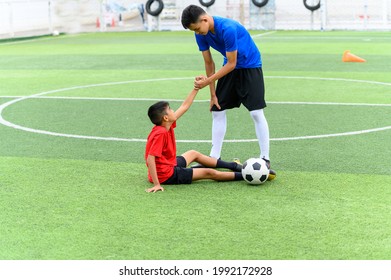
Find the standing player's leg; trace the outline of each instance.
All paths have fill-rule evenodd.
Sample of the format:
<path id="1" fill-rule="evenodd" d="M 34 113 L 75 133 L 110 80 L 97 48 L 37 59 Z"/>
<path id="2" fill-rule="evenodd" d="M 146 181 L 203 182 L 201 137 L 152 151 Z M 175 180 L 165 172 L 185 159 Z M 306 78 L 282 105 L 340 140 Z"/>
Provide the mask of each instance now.
<path id="1" fill-rule="evenodd" d="M 212 126 L 212 146 L 210 154 L 210 157 L 217 159 L 221 157 L 221 153 L 223 142 L 225 136 L 227 125 L 226 112 L 225 110 L 223 111 L 212 111 L 212 119 L 213 117 Z"/>
<path id="2" fill-rule="evenodd" d="M 214 158 L 220 158 L 221 156 L 222 147 L 227 127 L 227 123 L 226 110 L 241 106 L 240 105 L 241 101 L 235 93 L 237 84 L 237 70 L 235 69 L 226 75 L 220 78 L 217 83 L 216 90 L 216 95 L 221 109 L 219 109 L 215 106 L 211 107 L 213 120 L 212 125 L 212 146 L 210 156 Z"/>
<path id="3" fill-rule="evenodd" d="M 264 114 L 263 109 L 260 109 L 251 111 L 250 110 L 250 114 L 253 120 L 258 141 L 260 149 L 260 158 L 267 159 L 265 160 L 270 161 L 269 151 L 270 149 L 270 140 L 268 123 Z"/>
<path id="4" fill-rule="evenodd" d="M 269 129 L 267 121 L 264 114 L 263 110 L 266 106 L 265 97 L 265 89 L 262 68 L 250 68 L 246 69 L 242 69 L 240 79 L 241 77 L 241 86 L 240 90 L 243 95 L 242 103 L 249 111 L 254 123 L 256 135 L 258 140 L 260 151 L 260 157 L 270 161 L 269 154 L 270 145 L 269 144 L 270 141 L 269 136 Z"/>
<path id="5" fill-rule="evenodd" d="M 270 148 L 270 144 L 269 127 L 263 110 L 266 106 L 265 97 L 265 89 L 264 84 L 263 73 L 262 68 L 252 68 L 250 69 L 243 69 L 241 79 L 242 77 L 242 86 L 241 91 L 247 93 L 244 97 L 242 101 L 243 105 L 248 109 L 253 120 L 258 141 L 260 150 L 260 158 L 265 160 L 270 171 L 269 175 L 268 180 L 272 180 L 277 176 L 274 170 L 270 169 L 270 157 L 269 152 Z"/>

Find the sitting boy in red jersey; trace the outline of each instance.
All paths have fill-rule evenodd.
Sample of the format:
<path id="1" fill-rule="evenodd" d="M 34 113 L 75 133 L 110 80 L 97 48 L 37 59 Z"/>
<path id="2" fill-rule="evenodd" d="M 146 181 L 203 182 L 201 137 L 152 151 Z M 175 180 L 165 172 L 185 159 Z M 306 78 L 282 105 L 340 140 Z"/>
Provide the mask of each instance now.
<path id="1" fill-rule="evenodd" d="M 165 191 L 161 184 L 189 184 L 193 181 L 204 179 L 210 179 L 218 181 L 223 181 L 244 180 L 241 173 L 242 165 L 235 162 L 227 162 L 204 155 L 199 152 L 192 150 L 186 152 L 180 156 L 176 156 L 176 141 L 174 131 L 176 126 L 176 122 L 190 107 L 199 89 L 193 89 L 189 94 L 180 107 L 174 112 L 170 107 L 168 102 L 162 101 L 156 103 L 149 108 L 148 115 L 151 121 L 155 125 L 149 135 L 147 141 L 145 155 L 146 164 L 148 168 L 148 179 L 154 186 L 145 191 L 150 192 Z M 206 167 L 204 168 L 186 168 L 191 162 L 196 162 Z M 225 172 L 216 170 L 211 168 L 226 168 L 235 172 Z"/>

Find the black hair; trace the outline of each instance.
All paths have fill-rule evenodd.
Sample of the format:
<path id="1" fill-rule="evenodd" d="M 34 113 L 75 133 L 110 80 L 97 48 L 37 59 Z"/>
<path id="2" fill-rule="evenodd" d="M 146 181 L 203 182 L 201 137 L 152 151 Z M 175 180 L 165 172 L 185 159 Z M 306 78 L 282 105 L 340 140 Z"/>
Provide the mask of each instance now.
<path id="1" fill-rule="evenodd" d="M 184 9 L 182 13 L 181 22 L 184 28 L 187 29 L 188 29 L 190 25 L 198 22 L 200 16 L 207 13 L 200 7 L 195 5 L 190 5 Z"/>
<path id="2" fill-rule="evenodd" d="M 162 121 L 164 115 L 166 115 L 166 110 L 169 106 L 169 103 L 165 101 L 160 101 L 150 106 L 148 110 L 148 115 L 152 123 L 156 125 L 161 125 Z"/>

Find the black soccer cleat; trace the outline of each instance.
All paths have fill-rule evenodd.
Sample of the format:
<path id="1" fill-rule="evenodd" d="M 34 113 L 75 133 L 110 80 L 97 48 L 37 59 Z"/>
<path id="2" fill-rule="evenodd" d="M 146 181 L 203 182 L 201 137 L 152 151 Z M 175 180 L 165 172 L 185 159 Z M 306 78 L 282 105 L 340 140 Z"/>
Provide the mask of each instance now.
<path id="1" fill-rule="evenodd" d="M 269 170 L 269 174 L 267 180 L 267 181 L 271 181 L 275 179 L 276 177 L 276 172 L 274 170 L 270 169 Z"/>
<path id="2" fill-rule="evenodd" d="M 240 159 L 236 158 L 235 159 L 234 157 L 233 162 L 236 163 L 236 166 L 234 170 L 233 171 L 237 172 L 241 172 L 243 167 L 240 161 Z"/>
<path id="3" fill-rule="evenodd" d="M 270 169 L 271 163 L 269 162 L 271 161 L 264 158 L 262 158 L 266 163 L 267 168 Z"/>
<path id="4" fill-rule="evenodd" d="M 266 163 L 267 168 L 268 166 L 269 171 L 269 175 L 267 179 L 269 181 L 271 181 L 275 179 L 276 177 L 276 172 L 274 170 L 270 169 L 271 163 L 269 162 L 271 161 L 264 158 L 263 159 Z"/>

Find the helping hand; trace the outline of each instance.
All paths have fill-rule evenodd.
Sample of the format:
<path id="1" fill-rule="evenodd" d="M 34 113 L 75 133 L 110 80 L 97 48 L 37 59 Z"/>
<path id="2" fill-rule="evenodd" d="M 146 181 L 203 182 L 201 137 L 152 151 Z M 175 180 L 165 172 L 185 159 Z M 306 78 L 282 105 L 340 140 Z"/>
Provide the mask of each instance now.
<path id="1" fill-rule="evenodd" d="M 197 89 L 201 89 L 209 84 L 207 80 L 207 77 L 203 76 L 204 75 L 200 75 L 196 77 L 195 78 L 194 83 L 194 87 Z"/>

